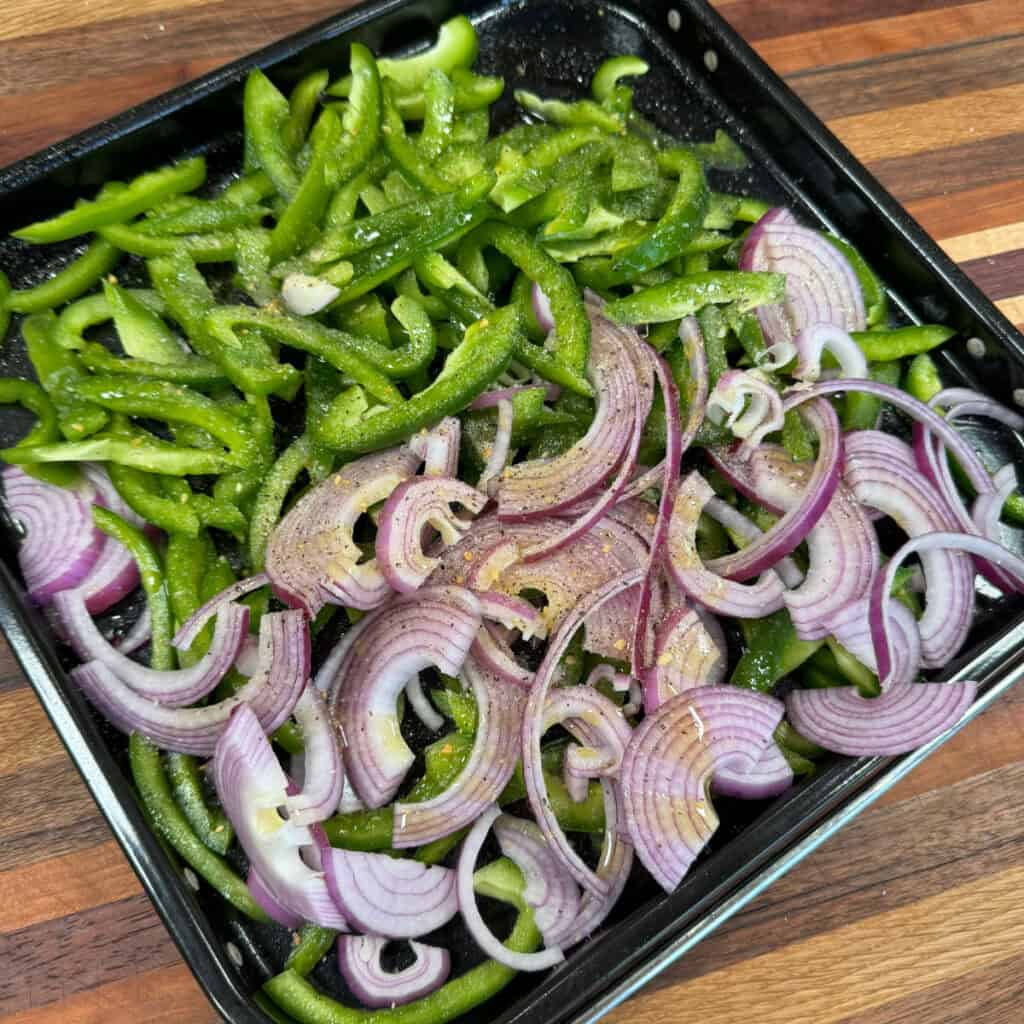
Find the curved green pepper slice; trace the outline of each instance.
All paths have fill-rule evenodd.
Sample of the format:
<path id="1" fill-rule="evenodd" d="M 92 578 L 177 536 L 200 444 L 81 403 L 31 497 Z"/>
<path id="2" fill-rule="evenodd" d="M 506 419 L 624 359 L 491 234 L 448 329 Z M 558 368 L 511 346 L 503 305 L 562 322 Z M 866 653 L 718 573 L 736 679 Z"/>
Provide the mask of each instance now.
<path id="1" fill-rule="evenodd" d="M 429 386 L 403 403 L 382 409 L 354 424 L 337 424 L 330 415 L 320 423 L 319 438 L 324 444 L 346 455 L 360 454 L 403 441 L 413 432 L 433 425 L 446 416 L 461 410 L 497 378 L 506 368 L 518 341 L 525 335 L 516 309 L 507 306 L 470 326 L 461 345 L 449 355 L 440 374 Z"/>
<path id="2" fill-rule="evenodd" d="M 11 290 L 3 304 L 9 311 L 26 314 L 48 310 L 72 301 L 90 289 L 115 266 L 120 256 L 119 250 L 106 240 L 100 238 L 92 241 L 83 253 L 55 275 L 31 288 Z M 6 332 L 0 329 L 0 339 Z"/>
<path id="3" fill-rule="evenodd" d="M 70 210 L 56 217 L 32 224 L 13 232 L 14 236 L 33 243 L 48 243 L 61 241 L 130 219 L 169 197 L 194 190 L 204 183 L 206 178 L 206 160 L 200 156 L 139 176 L 125 187 L 93 200 L 80 203 Z"/>
<path id="4" fill-rule="evenodd" d="M 284 96 L 260 69 L 254 69 L 248 75 L 244 90 L 243 113 L 247 170 L 263 170 L 279 193 L 287 199 L 291 198 L 299 187 L 300 179 L 285 138 L 285 129 L 290 116 L 288 100 Z"/>
<path id="5" fill-rule="evenodd" d="M 869 361 L 890 361 L 921 354 L 929 351 L 944 343 L 956 334 L 956 330 L 940 325 L 920 325 L 887 330 L 852 332 L 851 336 L 857 343 Z"/>

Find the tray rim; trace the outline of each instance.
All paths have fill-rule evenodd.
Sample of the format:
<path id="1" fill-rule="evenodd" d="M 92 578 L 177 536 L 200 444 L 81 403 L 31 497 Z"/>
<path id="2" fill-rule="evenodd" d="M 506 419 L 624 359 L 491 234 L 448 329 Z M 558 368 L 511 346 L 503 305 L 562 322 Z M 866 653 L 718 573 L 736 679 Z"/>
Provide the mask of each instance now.
<path id="1" fill-rule="evenodd" d="M 23 600 L 9 567 L 0 560 L 0 627 L 44 710 L 161 919 L 213 1008 L 228 1021 L 254 1023 L 271 1019 L 242 990 L 239 977 L 226 963 L 220 939 L 146 822 L 132 790 L 48 643 L 40 615 Z M 865 759 L 855 789 L 795 840 L 787 840 L 728 895 L 697 915 L 698 921 L 648 955 L 572 1019 L 574 1024 L 592 1024 L 641 988 L 849 822 L 986 709 L 1024 675 L 1024 618 L 1023 614 L 1003 629 L 993 645 L 1007 648 L 986 673 L 984 692 L 955 727 L 908 756 Z M 784 109 L 830 163 L 925 263 L 929 273 L 942 282 L 999 341 L 1024 361 L 1024 337 L 862 164 L 843 145 L 707 0 L 673 0 L 672 7 L 699 21 L 703 29 L 759 79 L 774 106 Z M 240 80 L 251 68 L 267 68 L 298 55 L 313 44 L 341 36 L 405 8 L 418 8 L 417 0 L 367 0 L 103 120 L 0 169 L 0 197 L 33 183 L 57 170 Z M 627 7 L 613 0 L 602 5 L 634 21 L 648 18 L 647 8 L 669 11 L 664 0 L 625 0 Z M 449 5 L 448 17 L 459 9 L 458 3 Z"/>

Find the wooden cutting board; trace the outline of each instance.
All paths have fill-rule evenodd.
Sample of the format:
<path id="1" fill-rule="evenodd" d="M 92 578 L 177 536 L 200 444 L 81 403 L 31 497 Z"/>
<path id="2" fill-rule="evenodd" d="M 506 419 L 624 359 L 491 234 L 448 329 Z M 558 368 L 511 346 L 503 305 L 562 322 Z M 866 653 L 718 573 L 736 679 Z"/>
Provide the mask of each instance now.
<path id="1" fill-rule="evenodd" d="M 961 734 L 872 810 L 609 1019 L 626 1024 L 786 1024 L 812 1020 L 819 1024 L 1017 1024 L 1024 1016 L 1024 691 L 1019 688 Z M 1015 0 L 718 0 L 716 4 L 1017 325 L 1024 325 L 1024 1 Z M 206 1022 L 215 1019 L 116 845 L 5 646 L 0 651 L 0 1019 L 10 1024 L 109 1024 L 113 1022 Z M 339 0 L 6 0 L 0 19 L 0 166 L 87 125 L 338 11 Z"/>

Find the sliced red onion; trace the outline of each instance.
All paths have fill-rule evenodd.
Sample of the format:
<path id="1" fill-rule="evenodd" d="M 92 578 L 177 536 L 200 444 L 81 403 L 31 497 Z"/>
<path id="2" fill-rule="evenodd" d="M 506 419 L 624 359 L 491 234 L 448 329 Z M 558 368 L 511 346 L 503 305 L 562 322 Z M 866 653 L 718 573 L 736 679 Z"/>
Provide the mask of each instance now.
<path id="1" fill-rule="evenodd" d="M 606 867 L 621 862 L 619 847 L 621 841 L 610 822 L 618 819 L 618 784 L 603 779 L 606 816 L 605 847 L 598 871 L 591 870 L 570 845 L 549 805 L 542 766 L 540 743 L 546 727 L 547 699 L 558 664 L 575 632 L 591 613 L 604 603 L 642 579 L 642 571 L 635 571 L 625 573 L 584 597 L 565 618 L 554 636 L 536 673 L 524 718 L 522 737 L 522 754 L 524 778 L 531 808 L 543 833 L 557 855 L 577 881 L 602 904 L 619 878 L 617 871 L 607 872 Z M 565 723 L 571 733 L 580 720 L 574 719 Z"/>
<path id="2" fill-rule="evenodd" d="M 542 383 L 538 384 L 521 384 L 498 388 L 484 392 L 475 399 L 469 406 L 469 410 L 480 410 L 497 407 L 502 401 L 510 400 L 523 393 L 534 391 L 544 391 L 545 401 L 555 401 L 560 397 L 562 389 L 557 385 L 549 383 Z"/>
<path id="3" fill-rule="evenodd" d="M 546 701 L 542 728 L 546 731 L 556 725 L 561 725 L 579 741 L 569 745 L 565 754 L 566 774 L 580 779 L 617 777 L 623 755 L 631 735 L 631 728 L 617 705 L 591 686 L 558 687 L 550 692 Z"/>
<path id="4" fill-rule="evenodd" d="M 234 670 L 244 677 L 249 678 L 257 672 L 259 667 L 259 651 L 258 640 L 253 636 L 248 636 L 244 641 L 234 664 Z"/>
<path id="5" fill-rule="evenodd" d="M 290 930 L 299 930 L 306 921 L 303 917 L 286 909 L 276 898 L 257 871 L 250 867 L 247 876 L 247 886 L 253 899 L 267 914 L 275 922 Z"/>
<path id="6" fill-rule="evenodd" d="M 413 593 L 440 563 L 439 557 L 430 557 L 423 551 L 423 539 L 428 527 L 440 534 L 440 543 L 447 546 L 456 543 L 470 526 L 471 520 L 457 516 L 452 506 L 460 505 L 474 515 L 480 514 L 487 502 L 487 495 L 454 478 L 435 476 L 414 478 L 398 484 L 391 492 L 380 514 L 375 545 L 377 566 L 389 586 L 400 593 Z"/>
<path id="7" fill-rule="evenodd" d="M 310 829 L 281 816 L 279 809 L 286 801 L 289 784 L 257 717 L 248 705 L 242 704 L 236 708 L 216 744 L 212 765 L 212 776 L 217 793 L 258 881 L 277 906 L 288 914 L 329 928 L 347 931 L 347 924 L 330 897 L 323 873 L 310 869 L 301 858 L 300 848 L 314 844 Z"/>
<path id="8" fill-rule="evenodd" d="M 896 459 L 889 455 L 898 446 L 879 431 L 857 431 L 847 438 L 844 477 L 858 501 L 891 517 L 910 538 L 937 532 L 954 530 L 956 526 L 941 496 L 918 470 L 907 466 L 908 447 Z M 941 549 L 922 552 L 921 561 L 926 581 L 925 612 L 917 624 L 921 639 L 921 661 L 927 667 L 943 667 L 963 645 L 970 627 L 974 606 L 974 570 L 970 557 L 954 550 Z"/>
<path id="9" fill-rule="evenodd" d="M 464 841 L 460 852 L 457 869 L 457 877 L 459 908 L 472 938 L 488 957 L 515 970 L 528 972 L 544 970 L 564 960 L 562 949 L 556 946 L 532 953 L 523 953 L 510 950 L 493 934 L 481 915 L 476 900 L 473 877 L 479 852 L 492 826 L 502 813 L 495 804 L 479 817 Z"/>
<path id="10" fill-rule="evenodd" d="M 531 303 L 534 315 L 541 330 L 548 332 L 555 330 L 555 323 L 549 299 L 539 285 L 534 283 L 531 288 Z"/>
<path id="11" fill-rule="evenodd" d="M 786 274 L 786 295 L 781 305 L 759 306 L 756 312 L 768 344 L 791 342 L 803 330 L 816 324 L 832 324 L 848 332 L 864 330 L 866 326 L 864 299 L 856 274 L 843 254 L 816 231 L 794 223 L 788 215 L 772 210 L 760 219 L 749 232 L 743 244 L 739 266 L 743 270 Z"/>
<path id="12" fill-rule="evenodd" d="M 790 341 L 780 341 L 767 347 L 755 360 L 755 364 L 759 369 L 772 373 L 780 371 L 795 359 L 797 355 L 797 346 Z"/>
<path id="13" fill-rule="evenodd" d="M 824 513 L 806 537 L 810 562 L 807 574 L 799 587 L 784 592 L 783 600 L 799 637 L 807 641 L 828 636 L 830 618 L 847 604 L 866 596 L 880 560 L 880 553 L 875 530 L 855 497 L 845 485 L 839 483 Z M 752 455 L 751 478 L 759 500 L 772 507 L 793 508 L 800 504 L 806 485 L 807 467 L 797 463 L 779 446 L 763 445 Z"/>
<path id="14" fill-rule="evenodd" d="M 781 580 L 773 570 L 765 571 L 755 584 L 742 584 L 718 575 L 703 563 L 696 548 L 697 522 L 707 502 L 714 496 L 714 492 L 697 470 L 693 471 L 679 485 L 669 532 L 667 549 L 669 570 L 682 590 L 691 597 L 716 614 L 739 618 L 762 618 L 782 607 L 784 590 Z"/>
<path id="15" fill-rule="evenodd" d="M 585 683 L 586 686 L 595 686 L 604 679 L 610 682 L 614 691 L 618 693 L 628 693 L 628 702 L 621 707 L 622 714 L 627 717 L 637 714 L 643 707 L 643 695 L 639 682 L 627 673 L 616 671 L 613 666 L 606 664 L 598 664 L 591 671 Z"/>
<path id="16" fill-rule="evenodd" d="M 344 776 L 337 734 L 322 696 L 313 686 L 307 685 L 292 711 L 303 737 L 302 773 L 303 781 L 301 791 L 288 797 L 286 804 L 290 820 L 299 825 L 313 824 L 324 820 L 335 813 L 343 791 Z"/>
<path id="17" fill-rule="evenodd" d="M 988 539 L 998 542 L 1000 538 L 1000 521 L 1003 507 L 1008 499 L 1017 490 L 1017 474 L 1013 464 L 1007 464 L 994 474 L 993 481 L 994 491 L 977 497 L 972 507 L 971 517 L 979 534 Z"/>
<path id="18" fill-rule="evenodd" d="M 1024 416 L 981 393 L 967 388 L 947 388 L 939 392 L 930 399 L 928 404 L 932 409 L 947 409 L 947 420 L 951 421 L 961 416 L 981 416 L 996 420 L 1009 428 L 1018 432 L 1024 430 Z"/>
<path id="19" fill-rule="evenodd" d="M 704 512 L 721 525 L 734 534 L 742 538 L 748 543 L 759 540 L 764 532 L 755 523 L 733 506 L 717 497 L 710 497 L 704 508 Z M 796 588 L 803 580 L 804 574 L 791 557 L 787 556 L 779 560 L 773 568 L 785 585 L 790 588 Z"/>
<path id="20" fill-rule="evenodd" d="M 727 686 L 695 688 L 668 701 L 637 726 L 627 749 L 620 776 L 627 830 L 641 862 L 668 893 L 674 890 L 718 826 L 718 817 L 706 794 L 710 780 L 719 765 L 739 763 L 753 768 L 768 745 L 784 711 L 781 702 L 767 696 Z"/>
<path id="21" fill-rule="evenodd" d="M 71 489 L 46 483 L 29 475 L 16 466 L 5 466 L 2 472 L 6 501 L 10 514 L 23 531 L 18 553 L 18 558 L 30 600 L 43 606 L 58 592 L 80 586 L 88 577 L 96 564 L 104 547 L 105 535 L 95 527 L 92 517 L 92 503 L 95 498 L 95 489 L 85 481 Z"/>
<path id="22" fill-rule="evenodd" d="M 331 666 L 330 679 L 318 675 L 317 688 L 329 687 L 329 706 L 336 715 L 345 740 L 344 759 L 346 772 L 360 798 L 371 808 L 382 807 L 392 800 L 415 757 L 401 736 L 396 701 L 411 676 L 432 665 L 448 676 L 457 676 L 481 624 L 479 603 L 471 591 L 455 587 L 422 589 L 413 595 L 398 597 L 362 620 L 357 637 L 344 645 L 344 656 Z"/>
<path id="23" fill-rule="evenodd" d="M 408 944 L 415 958 L 412 964 L 398 972 L 385 971 L 381 963 L 381 956 L 389 940 L 381 936 L 363 935 L 343 935 L 338 938 L 338 954 L 339 968 L 350 991 L 366 1007 L 387 1009 L 397 1007 L 421 998 L 440 988 L 448 978 L 450 971 L 450 957 L 448 951 L 442 948 L 413 941 Z"/>
<path id="24" fill-rule="evenodd" d="M 618 467 L 615 481 L 605 489 L 590 509 L 562 533 L 525 551 L 526 560 L 538 560 L 572 542 L 594 525 L 621 493 L 633 472 L 642 432 L 653 397 L 653 368 L 649 350 L 634 330 L 617 326 L 598 314 L 591 314 L 592 338 L 588 373 L 597 395 L 595 414 L 587 434 L 566 453 L 553 459 L 532 460 L 511 466 L 504 472 L 498 492 L 499 516 L 504 521 L 518 521 L 556 513 L 594 495 Z"/>
<path id="25" fill-rule="evenodd" d="M 637 623 L 640 619 L 640 609 L 643 587 L 642 582 L 624 591 L 615 598 L 607 602 L 588 619 L 584 627 L 584 651 L 619 662 L 631 662 L 635 656 L 634 642 Z"/>
<path id="26" fill-rule="evenodd" d="M 149 642 L 152 634 L 152 621 L 150 609 L 147 604 L 142 610 L 125 635 L 114 642 L 117 649 L 124 654 L 132 654 Z"/>
<path id="27" fill-rule="evenodd" d="M 713 422 L 727 426 L 735 436 L 745 442 L 739 450 L 742 458 L 759 444 L 767 434 L 780 430 L 784 422 L 782 397 L 768 379 L 758 370 L 729 370 L 721 375 L 707 402 L 707 415 Z"/>
<path id="28" fill-rule="evenodd" d="M 526 688 L 532 684 L 533 673 L 520 665 L 508 644 L 499 634 L 491 623 L 486 623 L 479 632 L 471 650 L 472 656 L 481 669 L 509 683 Z"/>
<path id="29" fill-rule="evenodd" d="M 664 400 L 666 425 L 666 450 L 657 517 L 652 534 L 647 569 L 640 591 L 636 618 L 632 636 L 631 666 L 634 675 L 641 676 L 647 667 L 653 655 L 653 638 L 648 627 L 652 605 L 660 579 L 662 557 L 667 541 L 675 504 L 680 475 L 680 462 L 683 452 L 683 431 L 681 420 L 679 393 L 670 369 L 663 359 L 659 357 L 654 360 L 655 371 Z"/>
<path id="30" fill-rule="evenodd" d="M 892 629 L 890 618 L 893 603 L 888 598 L 891 592 L 896 572 L 905 560 L 913 554 L 923 554 L 938 550 L 952 550 L 966 552 L 983 558 L 1007 572 L 1019 586 L 1024 586 L 1024 560 L 997 543 L 973 535 L 951 532 L 934 532 L 910 539 L 897 551 L 876 578 L 871 591 L 870 622 L 880 681 L 884 687 L 891 677 L 895 663 L 891 648 Z"/>
<path id="31" fill-rule="evenodd" d="M 81 590 L 67 590 L 54 595 L 53 606 L 71 646 L 82 662 L 99 661 L 106 665 L 129 687 L 150 700 L 169 707 L 182 707 L 193 703 L 213 690 L 232 666 L 248 634 L 250 612 L 247 607 L 230 603 L 221 607 L 209 651 L 191 667 L 174 670 L 156 670 L 135 662 L 110 644 L 98 629 L 89 613 Z"/>
<path id="32" fill-rule="evenodd" d="M 519 740 L 527 696 L 523 689 L 486 670 L 471 657 L 463 664 L 462 679 L 471 689 L 477 705 L 477 726 L 472 749 L 465 766 L 449 788 L 437 796 L 419 803 L 399 802 L 394 807 L 393 846 L 398 849 L 419 846 L 450 834 L 471 823 L 495 801 L 511 779 L 519 756 Z"/>
<path id="33" fill-rule="evenodd" d="M 867 360 L 863 352 L 847 331 L 833 323 L 814 323 L 805 327 L 796 335 L 794 344 L 799 357 L 793 375 L 796 379 L 813 381 L 821 377 L 821 360 L 824 350 L 830 352 L 840 364 L 840 376 L 847 378 L 866 378 L 868 374 Z"/>
<path id="34" fill-rule="evenodd" d="M 434 733 L 438 731 L 445 725 L 445 719 L 433 706 L 423 688 L 420 676 L 416 674 L 411 677 L 405 687 L 405 697 L 416 716 L 425 727 Z"/>
<path id="35" fill-rule="evenodd" d="M 805 538 L 825 512 L 839 483 L 842 448 L 842 436 L 835 412 L 827 402 L 818 401 L 805 411 L 805 417 L 817 433 L 819 441 L 818 457 L 807 477 L 806 486 L 800 501 L 782 514 L 782 518 L 758 540 L 739 551 L 714 560 L 706 566 L 711 572 L 738 581 L 749 579 L 774 566 L 781 558 L 792 553 Z M 734 449 L 724 450 L 710 449 L 708 453 L 716 467 L 743 493 L 757 501 L 756 487 L 752 478 L 752 460 L 738 460 Z M 782 512 L 780 507 L 771 511 Z"/>
<path id="36" fill-rule="evenodd" d="M 664 703 L 681 693 L 701 686 L 716 685 L 724 680 L 727 664 L 727 655 L 724 645 L 724 636 L 721 640 L 709 631 L 701 617 L 695 610 L 684 606 L 676 609 L 660 624 L 657 632 L 654 663 L 644 677 L 644 708 L 647 714 L 651 714 Z"/>
<path id="37" fill-rule="evenodd" d="M 743 759 L 719 764 L 715 769 L 711 785 L 717 795 L 747 800 L 761 800 L 776 797 L 787 791 L 793 784 L 794 774 L 788 762 L 775 742 L 770 742 L 764 749 L 752 767 Z"/>
<path id="38" fill-rule="evenodd" d="M 415 473 L 421 458 L 408 447 L 399 447 L 368 455 L 341 468 L 303 496 L 274 529 L 266 551 L 266 570 L 276 595 L 289 606 L 302 608 L 311 619 L 328 602 L 366 611 L 382 604 L 392 591 L 376 559 L 363 562 L 363 555 L 351 533 L 358 519 L 372 506 L 388 498 L 396 487 Z"/>
<path id="39" fill-rule="evenodd" d="M 498 409 L 496 434 L 489 453 L 485 467 L 478 482 L 478 489 L 489 495 L 494 493 L 498 485 L 498 481 L 510 459 L 512 434 L 514 423 L 514 408 L 511 400 L 503 399 L 496 404 Z"/>
<path id="40" fill-rule="evenodd" d="M 98 559 L 79 587 L 83 594 L 90 614 L 97 615 L 121 601 L 137 587 L 139 582 L 139 572 L 137 564 L 128 550 L 118 541 L 112 537 L 106 536 Z M 143 529 L 148 525 L 123 501 L 111 482 L 105 469 L 101 464 L 85 463 L 82 468 L 87 478 L 96 490 L 98 502 L 128 522 Z"/>
<path id="41" fill-rule="evenodd" d="M 709 388 L 709 376 L 703 336 L 696 318 L 691 316 L 683 319 L 680 324 L 679 337 L 688 362 L 688 375 L 686 399 L 687 418 L 682 427 L 682 435 L 679 442 L 680 451 L 684 453 L 688 450 L 705 417 Z M 636 477 L 623 492 L 619 500 L 620 506 L 637 497 L 658 484 L 664 477 L 664 461 Z"/>
<path id="42" fill-rule="evenodd" d="M 945 683 L 893 683 L 877 698 L 864 698 L 852 687 L 792 691 L 786 699 L 788 717 L 795 729 L 808 739 L 834 752 L 854 756 L 886 756 L 909 752 L 937 737 L 956 724 L 972 703 L 976 692 L 976 683 L 968 681 Z"/>
<path id="43" fill-rule="evenodd" d="M 207 623 L 217 615 L 222 607 L 266 585 L 270 581 L 265 574 L 259 574 L 231 584 L 204 604 L 180 626 L 172 641 L 174 646 L 180 650 L 187 650 Z"/>
<path id="44" fill-rule="evenodd" d="M 393 939 L 407 939 L 422 936 L 446 924 L 460 910 L 454 870 L 438 866 L 429 866 L 410 859 L 398 859 L 385 854 L 331 848 L 324 852 L 324 868 L 331 896 L 349 921 L 363 931 Z"/>
<path id="45" fill-rule="evenodd" d="M 544 624 L 550 631 L 589 593 L 624 571 L 647 567 L 648 547 L 641 537 L 609 516 L 569 546 L 560 549 L 550 557 L 538 562 L 519 561 L 508 566 L 492 584 L 491 590 L 516 595 L 528 590 L 535 590 L 544 594 L 547 602 L 541 613 Z M 560 535 L 563 525 L 559 520 L 539 520 L 529 524 L 517 524 L 505 528 L 506 537 L 513 537 L 521 547 Z M 610 637 L 608 656 L 629 660 L 634 618 L 614 620 L 601 630 Z M 591 634 L 588 616 L 587 646 L 596 651 L 601 631 Z M 607 610 L 603 608 L 598 611 L 595 630 Z M 621 626 L 619 633 L 612 632 L 617 625 Z"/>
<path id="46" fill-rule="evenodd" d="M 552 853 L 539 828 L 531 821 L 500 814 L 494 822 L 493 829 L 503 854 L 519 867 L 525 879 L 524 899 L 534 912 L 534 919 L 547 947 L 558 947 L 561 940 L 573 927 L 580 909 L 580 892 L 572 878 Z"/>
<path id="47" fill-rule="evenodd" d="M 921 638 L 917 620 L 907 607 L 894 599 L 889 598 L 887 618 L 892 656 L 892 666 L 885 684 L 912 682 L 916 677 L 921 664 Z M 870 624 L 870 596 L 850 603 L 828 621 L 830 631 L 838 643 L 864 665 L 877 674 L 878 667 Z"/>
<path id="48" fill-rule="evenodd" d="M 461 422 L 456 417 L 447 417 L 429 431 L 422 431 L 409 439 L 409 449 L 424 462 L 423 475 L 453 477 L 457 475 L 461 436 Z"/>
<path id="49" fill-rule="evenodd" d="M 524 599 L 507 594 L 488 590 L 475 592 L 480 603 L 482 617 L 496 622 L 509 629 L 519 630 L 525 640 L 533 637 L 544 638 L 547 633 L 547 626 L 541 613 L 537 608 Z"/>
<path id="50" fill-rule="evenodd" d="M 234 695 L 216 704 L 191 708 L 169 708 L 135 692 L 102 663 L 93 661 L 73 670 L 72 675 L 92 702 L 115 727 L 126 733 L 139 732 L 164 749 L 199 756 L 210 756 L 234 711 L 244 704 L 255 714 L 264 732 L 271 733 L 289 717 L 308 679 L 310 662 L 310 637 L 304 616 L 298 611 L 265 614 L 260 623 L 260 671 Z"/>

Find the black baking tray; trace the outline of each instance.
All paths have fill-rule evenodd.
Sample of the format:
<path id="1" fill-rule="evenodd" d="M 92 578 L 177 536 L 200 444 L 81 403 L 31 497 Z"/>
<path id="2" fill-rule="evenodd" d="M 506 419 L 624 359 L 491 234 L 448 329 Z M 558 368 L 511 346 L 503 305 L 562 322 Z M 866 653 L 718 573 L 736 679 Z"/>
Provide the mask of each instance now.
<path id="1" fill-rule="evenodd" d="M 0 171 L 0 231 L 58 212 L 111 177 L 123 179 L 166 160 L 199 151 L 207 153 L 214 178 L 228 175 L 240 156 L 241 85 L 249 69 L 262 66 L 284 88 L 315 67 L 345 68 L 349 41 L 363 41 L 379 53 L 414 48 L 430 40 L 440 22 L 461 10 L 479 25 L 482 69 L 504 75 L 508 84 L 566 98 L 580 95 L 601 59 L 620 52 L 644 56 L 653 70 L 637 87 L 637 104 L 659 127 L 682 137 L 708 139 L 716 127 L 725 127 L 753 158 L 752 170 L 719 180 L 722 187 L 773 197 L 853 242 L 882 273 L 899 319 L 949 323 L 960 335 L 943 358 L 947 376 L 1008 401 L 1024 380 L 1024 339 L 724 21 L 700 0 L 667 0 L 598 4 L 558 0 L 454 5 L 440 0 L 390 1 L 361 5 Z M 722 826 L 709 851 L 671 897 L 660 894 L 638 870 L 608 926 L 572 953 L 565 964 L 541 977 L 521 977 L 498 997 L 461 1019 L 474 1024 L 552 1024 L 595 1020 L 681 954 L 809 852 L 948 737 L 897 760 L 833 758 L 819 775 L 772 803 L 724 803 Z M 263 979 L 278 969 L 288 948 L 283 932 L 243 921 L 203 885 L 195 892 L 181 866 L 167 855 L 142 818 L 125 771 L 124 739 L 105 726 L 68 682 L 66 658 L 44 620 L 28 603 L 17 573 L 15 532 L 8 527 L 0 540 L 0 625 L 63 741 L 175 941 L 219 1014 L 233 1023 L 268 1021 L 251 997 Z M 968 651 L 942 674 L 979 679 L 982 691 L 971 718 L 999 696 L 1022 673 L 1022 602 L 983 592 Z M 17 287 L 39 281 L 75 253 L 72 245 L 33 250 L 9 239 L 0 243 L 0 263 Z M 978 431 L 972 439 L 995 459 L 1018 458 L 1014 442 Z M 0 355 L 0 375 L 30 373 L 19 343 L 10 339 Z M 6 443 L 24 426 L 16 410 L 0 414 L 0 439 Z M 969 357 L 963 342 L 970 337 L 983 340 L 985 355 Z M 336 982 L 327 963 L 313 977 L 324 986 Z M 511 100 L 503 100 L 497 117 L 513 118 Z"/>

